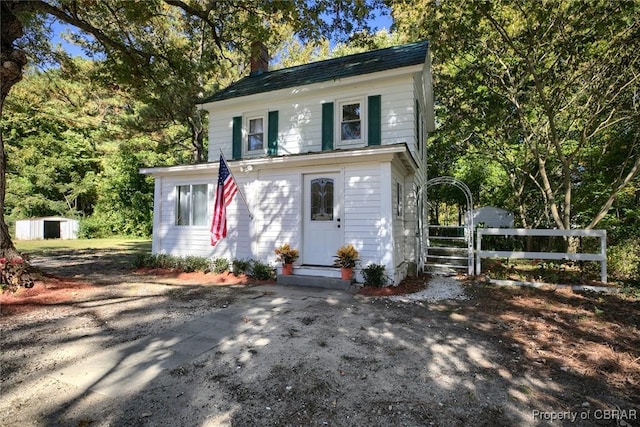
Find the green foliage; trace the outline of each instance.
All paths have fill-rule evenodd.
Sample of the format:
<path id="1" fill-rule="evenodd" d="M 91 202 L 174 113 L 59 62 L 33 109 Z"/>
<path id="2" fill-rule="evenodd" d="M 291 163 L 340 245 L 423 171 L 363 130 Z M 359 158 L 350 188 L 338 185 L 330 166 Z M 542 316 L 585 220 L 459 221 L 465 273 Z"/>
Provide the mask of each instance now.
<path id="1" fill-rule="evenodd" d="M 271 265 L 262 262 L 258 260 L 253 260 L 251 264 L 250 272 L 250 276 L 258 280 L 270 280 L 275 278 L 275 269 Z"/>
<path id="2" fill-rule="evenodd" d="M 72 216 L 91 213 L 96 197 L 96 176 L 100 168 L 95 145 L 97 122 L 91 115 L 96 113 L 95 97 L 101 92 L 87 83 L 67 81 L 60 70 L 50 70 L 44 73 L 33 73 L 28 75 L 24 82 L 16 86 L 12 96 L 6 102 L 1 123 L 4 143 L 8 158 L 7 171 L 6 214 L 14 219 L 53 215 Z"/>
<path id="3" fill-rule="evenodd" d="M 186 272 L 207 272 L 212 271 L 219 274 L 229 270 L 229 261 L 224 258 L 217 258 L 213 260 L 206 258 L 193 256 L 181 257 L 164 254 L 150 254 L 138 254 L 134 261 L 134 265 L 138 268 L 147 268 L 174 269 Z M 258 280 L 270 280 L 275 278 L 275 269 L 270 265 L 257 260 L 233 260 L 234 274 L 239 275 L 245 273 Z"/>
<path id="4" fill-rule="evenodd" d="M 77 59 L 66 64 L 73 72 L 63 73 L 59 68 L 27 74 L 21 84 L 17 85 L 5 105 L 2 126 L 8 156 L 7 189 L 5 211 L 9 220 L 41 216 L 57 215 L 83 218 L 80 231 L 82 237 L 90 238 L 120 235 L 145 237 L 150 235 L 152 227 L 153 178 L 139 174 L 139 168 L 161 164 L 176 164 L 182 157 L 171 152 L 166 153 L 154 139 L 175 138 L 174 127 L 157 130 L 144 135 L 132 136 L 130 123 L 140 122 L 140 103 L 111 87 L 103 87 L 94 80 L 99 66 L 89 61 Z"/>
<path id="5" fill-rule="evenodd" d="M 139 237 L 145 237 L 151 235 L 153 220 L 152 212 L 153 206 L 153 181 L 151 177 L 141 175 L 138 170 L 145 165 L 141 158 L 144 154 L 136 153 L 129 149 L 121 148 L 109 158 L 105 164 L 99 187 L 99 196 L 96 203 L 93 218 L 94 224 L 101 225 L 99 235 L 105 237 L 111 235 L 123 235 Z"/>
<path id="6" fill-rule="evenodd" d="M 143 254 L 137 254 L 134 261 L 134 266 L 137 268 L 175 268 L 176 258 L 169 255 L 163 254 L 154 254 L 147 253 Z"/>
<path id="7" fill-rule="evenodd" d="M 251 261 L 249 260 L 245 260 L 233 259 L 232 264 L 233 274 L 237 276 L 249 272 L 251 267 Z"/>
<path id="8" fill-rule="evenodd" d="M 186 272 L 205 272 L 209 271 L 210 265 L 210 261 L 207 257 L 190 256 L 186 256 L 178 268 Z"/>
<path id="9" fill-rule="evenodd" d="M 201 272 L 205 272 L 209 271 L 210 265 L 210 260 L 205 257 L 190 256 L 184 257 L 180 257 L 163 254 L 145 254 L 141 255 L 137 255 L 133 265 L 139 268 L 149 268 L 172 269 L 180 270 L 186 272 L 193 272 L 197 271 Z"/>
<path id="10" fill-rule="evenodd" d="M 370 286 L 379 287 L 383 287 L 387 285 L 388 279 L 386 275 L 386 270 L 384 265 L 374 263 L 368 265 L 362 270 L 362 274 L 364 278 L 364 284 Z"/>
<path id="11" fill-rule="evenodd" d="M 629 283 L 634 283 L 640 286 L 640 238 L 636 235 L 607 248 L 608 275 L 614 279 Z"/>
<path id="12" fill-rule="evenodd" d="M 101 218 L 91 216 L 89 217 L 83 218 L 79 221 L 78 234 L 78 239 L 89 239 L 104 238 L 112 236 L 110 224 L 104 222 Z"/>
<path id="13" fill-rule="evenodd" d="M 416 39 L 428 39 L 433 47 L 433 61 L 439 129 L 430 143 L 430 176 L 453 175 L 469 182 L 476 200 L 513 210 L 523 227 L 594 228 L 627 188 L 638 188 L 637 172 L 640 165 L 640 138 L 637 103 L 633 101 L 638 90 L 637 70 L 640 66 L 640 57 L 635 29 L 640 26 L 640 3 L 631 1 L 617 2 L 566 0 L 509 2 L 502 0 L 487 2 L 417 0 L 412 2 L 390 2 L 397 30 Z M 488 168 L 497 164 L 502 171 L 488 179 L 481 175 L 483 162 Z M 444 201 L 452 196 L 443 193 Z"/>
<path id="14" fill-rule="evenodd" d="M 210 269 L 214 272 L 214 273 L 219 274 L 229 271 L 229 265 L 230 267 L 229 261 L 225 258 L 216 258 L 212 260 Z"/>

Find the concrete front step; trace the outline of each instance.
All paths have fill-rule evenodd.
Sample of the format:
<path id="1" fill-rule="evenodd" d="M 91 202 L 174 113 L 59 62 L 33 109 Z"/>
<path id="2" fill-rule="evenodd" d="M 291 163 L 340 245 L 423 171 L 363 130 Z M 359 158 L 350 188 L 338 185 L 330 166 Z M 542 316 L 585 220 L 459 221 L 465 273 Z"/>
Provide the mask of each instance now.
<path id="1" fill-rule="evenodd" d="M 294 274 L 292 275 L 285 275 L 277 274 L 277 284 L 288 286 L 301 286 L 316 287 L 328 289 L 349 290 L 352 282 L 351 280 L 343 280 L 339 278 L 321 276 L 305 275 Z"/>

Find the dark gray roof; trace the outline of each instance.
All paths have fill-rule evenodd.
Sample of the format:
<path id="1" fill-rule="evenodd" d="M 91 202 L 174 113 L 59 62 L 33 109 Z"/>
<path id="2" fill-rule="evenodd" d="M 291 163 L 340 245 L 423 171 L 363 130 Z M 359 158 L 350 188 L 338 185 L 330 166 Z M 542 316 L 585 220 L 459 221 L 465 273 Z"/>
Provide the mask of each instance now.
<path id="1" fill-rule="evenodd" d="M 326 60 L 245 77 L 202 101 L 202 103 L 212 102 L 294 87 L 354 76 L 410 66 L 424 63 L 428 48 L 428 41 L 422 41 L 414 43 L 382 49 Z"/>

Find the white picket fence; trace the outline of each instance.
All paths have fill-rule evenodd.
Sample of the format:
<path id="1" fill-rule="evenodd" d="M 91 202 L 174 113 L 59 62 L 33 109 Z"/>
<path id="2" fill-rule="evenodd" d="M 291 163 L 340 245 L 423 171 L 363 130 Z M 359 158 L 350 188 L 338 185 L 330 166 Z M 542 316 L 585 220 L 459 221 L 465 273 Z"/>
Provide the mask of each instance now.
<path id="1" fill-rule="evenodd" d="M 540 259 L 557 260 L 590 261 L 600 262 L 601 266 L 601 282 L 607 283 L 606 231 L 607 230 L 568 230 L 546 229 L 479 228 L 477 228 L 476 251 L 476 274 L 481 274 L 481 258 L 488 258 Z M 599 253 L 569 253 L 547 252 L 503 251 L 482 250 L 482 235 L 521 236 L 544 236 L 551 237 L 555 236 L 574 237 L 596 237 L 600 239 L 600 249 Z"/>

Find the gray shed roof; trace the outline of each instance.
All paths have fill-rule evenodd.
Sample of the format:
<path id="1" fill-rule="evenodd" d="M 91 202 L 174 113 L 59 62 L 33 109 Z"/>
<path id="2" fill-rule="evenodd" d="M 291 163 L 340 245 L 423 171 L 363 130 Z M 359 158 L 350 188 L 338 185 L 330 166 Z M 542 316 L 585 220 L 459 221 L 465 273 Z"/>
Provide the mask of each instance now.
<path id="1" fill-rule="evenodd" d="M 428 41 L 422 41 L 409 44 L 382 49 L 306 64 L 245 77 L 202 101 L 202 103 L 212 102 L 305 85 L 404 67 L 424 63 L 428 49 Z"/>

